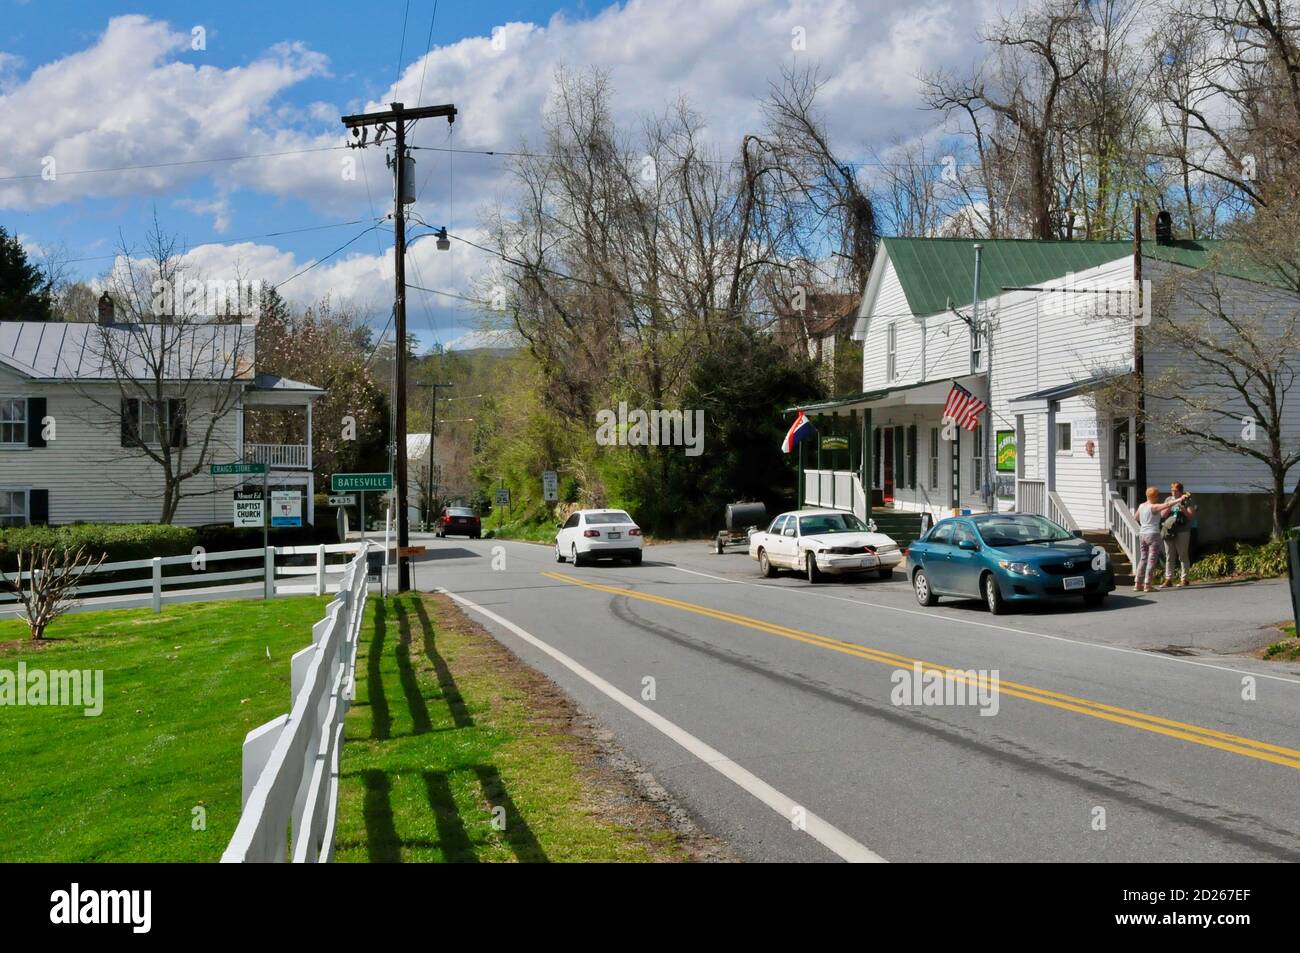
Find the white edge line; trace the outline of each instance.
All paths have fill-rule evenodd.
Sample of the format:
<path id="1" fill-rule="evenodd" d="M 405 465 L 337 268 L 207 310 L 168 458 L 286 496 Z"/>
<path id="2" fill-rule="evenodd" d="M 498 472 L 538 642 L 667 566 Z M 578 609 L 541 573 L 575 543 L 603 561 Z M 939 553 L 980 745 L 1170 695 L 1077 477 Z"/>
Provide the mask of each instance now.
<path id="1" fill-rule="evenodd" d="M 790 822 L 797 809 L 803 812 L 805 832 L 844 860 L 859 863 L 886 863 L 883 858 L 710 746 L 639 702 L 562 652 L 539 639 L 512 622 L 464 597 L 440 587 L 434 590 L 446 595 L 459 604 L 486 617 L 553 658 L 605 695 L 650 725 Z"/>
<path id="2" fill-rule="evenodd" d="M 1187 664 L 1242 675 L 1273 680 L 1300 686 L 1300 680 L 1270 673 L 1248 671 L 1225 666 L 1119 646 L 1098 643 L 957 617 L 950 615 L 938 615 L 919 610 L 893 606 L 819 592 L 814 592 L 781 586 L 776 586 L 725 577 L 672 565 L 676 571 L 734 584 L 792 592 L 869 607 L 934 619 L 939 618 L 962 624 L 998 630 L 1086 647 L 1136 655 L 1146 659 Z"/>

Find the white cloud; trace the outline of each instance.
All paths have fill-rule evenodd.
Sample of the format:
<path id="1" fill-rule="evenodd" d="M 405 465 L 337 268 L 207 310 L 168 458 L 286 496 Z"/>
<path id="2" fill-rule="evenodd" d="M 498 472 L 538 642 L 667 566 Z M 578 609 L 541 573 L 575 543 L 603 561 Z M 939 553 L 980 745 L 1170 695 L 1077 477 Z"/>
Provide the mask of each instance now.
<path id="1" fill-rule="evenodd" d="M 189 34 L 173 31 L 166 23 L 135 15 L 113 18 L 94 46 L 42 66 L 0 95 L 0 140 L 7 144 L 0 162 L 0 177 L 41 173 L 45 157 L 53 157 L 55 176 L 0 183 L 0 206 L 19 209 L 47 206 L 97 195 L 128 195 L 164 192 L 203 176 L 230 174 L 211 165 L 179 165 L 126 172 L 76 175 L 76 171 L 146 164 L 191 162 L 216 156 L 335 144 L 290 130 L 267 125 L 272 100 L 295 83 L 324 71 L 326 58 L 299 45 L 280 45 L 247 65 L 224 70 L 201 62 L 204 53 L 189 50 Z M 199 57 L 200 63 L 181 62 L 181 55 Z"/>

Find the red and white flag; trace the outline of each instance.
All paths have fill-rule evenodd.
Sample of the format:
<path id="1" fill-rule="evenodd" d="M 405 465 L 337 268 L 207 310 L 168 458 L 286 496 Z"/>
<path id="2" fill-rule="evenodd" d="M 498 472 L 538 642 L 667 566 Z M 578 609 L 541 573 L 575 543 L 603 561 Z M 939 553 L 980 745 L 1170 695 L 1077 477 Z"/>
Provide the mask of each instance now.
<path id="1" fill-rule="evenodd" d="M 987 409 L 987 405 L 962 386 L 954 382 L 947 399 L 943 413 L 943 418 L 953 420 L 960 426 L 972 432 L 977 427 L 979 415 Z"/>

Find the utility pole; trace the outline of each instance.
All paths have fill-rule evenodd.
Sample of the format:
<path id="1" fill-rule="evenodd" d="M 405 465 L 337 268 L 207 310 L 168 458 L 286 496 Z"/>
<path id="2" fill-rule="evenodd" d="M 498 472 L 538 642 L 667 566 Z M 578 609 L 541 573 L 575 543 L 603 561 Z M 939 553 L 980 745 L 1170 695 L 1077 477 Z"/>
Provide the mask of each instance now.
<path id="1" fill-rule="evenodd" d="M 436 413 L 439 388 L 450 388 L 453 384 L 432 382 L 433 383 L 418 383 L 417 387 L 431 388 L 431 419 L 429 432 L 428 487 L 426 498 L 428 508 L 427 515 L 427 521 L 431 529 L 433 514 L 434 460 L 434 454 L 436 427 Z"/>
<path id="2" fill-rule="evenodd" d="M 449 123 L 453 123 L 458 110 L 451 104 L 405 109 L 403 103 L 392 103 L 389 111 L 340 117 L 343 124 L 352 131 L 354 141 L 350 146 L 365 148 L 371 127 L 377 127 L 374 143 L 379 145 L 389 131 L 395 136 L 394 252 L 395 260 L 395 333 L 397 341 L 395 384 L 395 486 L 398 515 L 398 592 L 406 592 L 411 588 L 409 560 L 401 554 L 409 544 L 408 481 L 408 463 L 406 445 L 406 396 L 407 384 L 406 349 L 405 214 L 404 207 L 408 197 L 406 138 L 408 124 L 423 118 L 446 117 Z"/>

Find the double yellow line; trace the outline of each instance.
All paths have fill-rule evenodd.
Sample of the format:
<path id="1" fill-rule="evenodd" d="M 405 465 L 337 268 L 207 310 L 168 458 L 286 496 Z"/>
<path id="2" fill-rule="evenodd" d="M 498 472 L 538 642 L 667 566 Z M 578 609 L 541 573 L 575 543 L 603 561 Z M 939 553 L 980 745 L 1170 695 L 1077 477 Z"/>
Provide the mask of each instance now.
<path id="1" fill-rule="evenodd" d="M 1014 682 L 999 681 L 999 690 L 1002 694 L 1236 754 L 1300 770 L 1300 750 L 1289 748 L 1120 707 Z M 544 576 L 565 583 L 618 596 L 645 601 L 718 620 L 896 668 L 911 668 L 919 664 L 923 671 L 937 673 L 948 679 L 972 685 L 979 683 L 970 671 L 864 646 L 734 613 L 625 588 L 595 583 L 552 572 L 543 572 Z"/>

